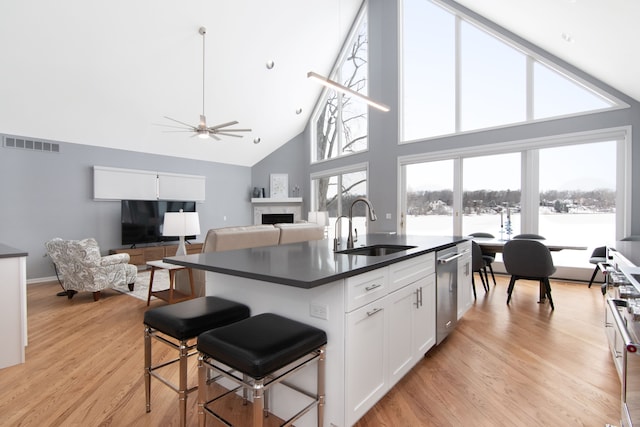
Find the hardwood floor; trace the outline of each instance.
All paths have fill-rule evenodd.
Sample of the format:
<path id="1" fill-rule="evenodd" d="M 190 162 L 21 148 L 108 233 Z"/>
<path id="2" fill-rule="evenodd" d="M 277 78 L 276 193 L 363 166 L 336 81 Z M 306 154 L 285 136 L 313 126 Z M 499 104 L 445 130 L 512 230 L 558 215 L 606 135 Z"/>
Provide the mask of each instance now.
<path id="1" fill-rule="evenodd" d="M 439 346 L 431 350 L 422 361 L 358 422 L 357 426 L 602 426 L 606 423 L 619 424 L 619 381 L 610 357 L 602 324 L 603 302 L 599 287 L 587 288 L 585 284 L 552 282 L 556 310 L 552 312 L 547 304 L 536 304 L 537 283 L 518 281 L 510 306 L 506 305 L 506 277 L 498 277 L 499 283 L 486 296 L 479 286 L 478 300 L 461 321 L 457 329 Z M 28 286 L 29 344 L 25 364 L 0 370 L 0 426 L 169 426 L 178 424 L 177 394 L 157 381 L 152 382 L 152 411 L 147 415 L 144 401 L 142 320 L 146 302 L 111 291 L 105 291 L 100 301 L 94 302 L 90 293 L 80 293 L 71 300 L 55 296 L 60 286 L 52 283 Z M 196 393 L 189 397 L 188 425 L 197 426 L 195 410 Z M 168 346 L 155 345 L 153 358 L 166 356 Z M 195 362 L 188 375 L 196 382 Z M 164 304 L 156 300 L 151 306 Z"/>

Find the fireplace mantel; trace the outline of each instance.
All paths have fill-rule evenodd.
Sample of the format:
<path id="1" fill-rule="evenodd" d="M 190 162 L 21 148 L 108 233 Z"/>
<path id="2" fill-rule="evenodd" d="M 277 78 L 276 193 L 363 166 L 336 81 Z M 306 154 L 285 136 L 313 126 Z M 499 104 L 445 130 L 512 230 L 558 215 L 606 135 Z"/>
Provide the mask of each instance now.
<path id="1" fill-rule="evenodd" d="M 300 197 L 293 197 L 289 198 L 252 198 L 250 203 L 259 204 L 272 204 L 293 203 L 297 203 L 301 204 L 304 200 Z"/>
<path id="2" fill-rule="evenodd" d="M 294 197 L 292 198 L 252 198 L 251 202 L 253 206 L 254 225 L 262 224 L 262 214 L 294 214 L 294 222 L 302 220 L 302 205 L 303 199 L 300 197 Z"/>

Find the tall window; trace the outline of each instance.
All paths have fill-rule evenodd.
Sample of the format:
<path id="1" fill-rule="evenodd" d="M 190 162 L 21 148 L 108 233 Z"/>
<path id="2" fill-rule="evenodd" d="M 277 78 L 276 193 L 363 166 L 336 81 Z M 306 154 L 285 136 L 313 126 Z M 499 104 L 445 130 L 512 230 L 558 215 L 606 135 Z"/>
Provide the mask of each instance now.
<path id="1" fill-rule="evenodd" d="M 568 241 L 578 245 L 588 246 L 587 254 L 591 253 L 594 247 L 615 244 L 616 180 L 616 141 L 603 142 L 541 149 L 539 153 L 540 184 L 539 233 L 545 236 L 553 236 L 554 240 Z M 560 265 L 577 265 L 585 259 L 584 251 L 562 251 L 554 256 L 554 262 Z"/>
<path id="2" fill-rule="evenodd" d="M 597 92 L 566 72 L 541 63 L 535 56 L 524 48 L 506 42 L 465 17 L 440 7 L 435 0 L 402 0 L 401 141 L 414 141 L 449 134 L 587 112 L 625 105 L 607 94 Z"/>
<path id="3" fill-rule="evenodd" d="M 328 234 L 329 238 L 333 238 L 335 233 L 335 222 L 340 215 L 349 215 L 349 209 L 352 203 L 357 197 L 367 197 L 367 172 L 366 165 L 359 165 L 343 171 L 333 171 L 322 174 L 312 175 L 312 210 L 329 212 L 330 225 Z M 366 234 L 367 226 L 366 212 L 364 204 L 359 203 L 354 206 L 353 217 L 353 227 L 357 229 L 359 234 Z M 347 221 L 343 221 L 345 226 L 338 225 L 348 231 Z M 338 233 L 345 238 L 347 231 L 340 233 L 340 227 Z"/>
<path id="4" fill-rule="evenodd" d="M 507 239 L 507 206 L 509 210 L 513 235 L 521 233 L 534 233 L 543 235 L 550 241 L 588 247 L 587 251 L 564 250 L 553 254 L 554 264 L 560 267 L 574 267 L 589 268 L 588 258 L 595 247 L 614 244 L 616 240 L 616 211 L 625 212 L 625 200 L 618 195 L 625 194 L 624 181 L 617 181 L 619 176 L 627 176 L 630 166 L 621 154 L 631 144 L 625 131 L 602 131 L 602 135 L 590 135 L 531 142 L 514 142 L 510 146 L 498 148 L 504 153 L 482 155 L 461 151 L 446 159 L 436 158 L 431 162 L 428 157 L 401 159 L 403 181 L 401 234 L 435 235 L 468 234 L 475 232 L 487 232 L 499 238 Z M 620 221 L 623 227 L 629 226 Z"/>
<path id="5" fill-rule="evenodd" d="M 520 153 L 503 154 L 463 158 L 463 172 L 462 231 L 464 235 L 476 232 L 487 232 L 498 238 L 507 238 L 507 227 L 511 228 L 512 235 L 520 233 L 521 220 L 520 222 L 521 206 L 520 202 L 521 186 Z"/>
<path id="6" fill-rule="evenodd" d="M 454 160 L 443 160 L 405 165 L 406 187 L 406 198 L 405 207 L 402 217 L 406 227 L 406 234 L 419 235 L 455 235 L 453 227 L 454 201 Z"/>
<path id="7" fill-rule="evenodd" d="M 325 89 L 322 94 L 312 118 L 312 162 L 318 162 L 362 151 L 368 149 L 368 109 L 365 103 L 354 97 L 329 89 Z M 366 95 L 368 91 L 368 29 L 366 17 L 366 11 L 364 7 L 356 21 L 355 30 L 350 37 L 330 78 L 355 91 Z"/>

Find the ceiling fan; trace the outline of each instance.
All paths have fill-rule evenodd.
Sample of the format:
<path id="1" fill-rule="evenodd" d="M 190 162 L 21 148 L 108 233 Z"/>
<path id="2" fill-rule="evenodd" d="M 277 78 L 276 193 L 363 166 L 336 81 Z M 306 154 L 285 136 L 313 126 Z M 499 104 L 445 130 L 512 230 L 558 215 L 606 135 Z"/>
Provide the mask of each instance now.
<path id="1" fill-rule="evenodd" d="M 205 43 L 206 27 L 199 27 L 199 33 L 203 38 L 203 78 L 202 85 L 203 89 L 202 106 L 202 113 L 200 117 L 199 125 L 195 126 L 189 124 L 166 116 L 163 116 L 167 119 L 180 124 L 184 126 L 180 126 L 162 125 L 169 127 L 177 128 L 182 130 L 170 131 L 167 132 L 194 132 L 193 136 L 197 136 L 204 139 L 210 137 L 216 140 L 221 140 L 220 136 L 243 137 L 234 132 L 250 132 L 252 129 L 241 129 L 227 128 L 239 123 L 236 121 L 232 121 L 211 126 L 207 126 L 205 114 L 204 115 L 205 107 Z"/>

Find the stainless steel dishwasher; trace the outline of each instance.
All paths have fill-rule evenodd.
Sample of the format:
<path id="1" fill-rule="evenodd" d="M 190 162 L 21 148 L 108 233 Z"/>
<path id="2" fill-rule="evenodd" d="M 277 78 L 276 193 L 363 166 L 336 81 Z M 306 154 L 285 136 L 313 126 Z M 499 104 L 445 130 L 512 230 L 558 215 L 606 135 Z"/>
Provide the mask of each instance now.
<path id="1" fill-rule="evenodd" d="M 456 246 L 436 252 L 436 294 L 437 298 L 436 317 L 436 345 L 441 343 L 446 337 L 455 327 L 457 323 L 457 294 L 458 288 L 457 281 L 458 260 L 463 254 L 458 252 Z"/>

